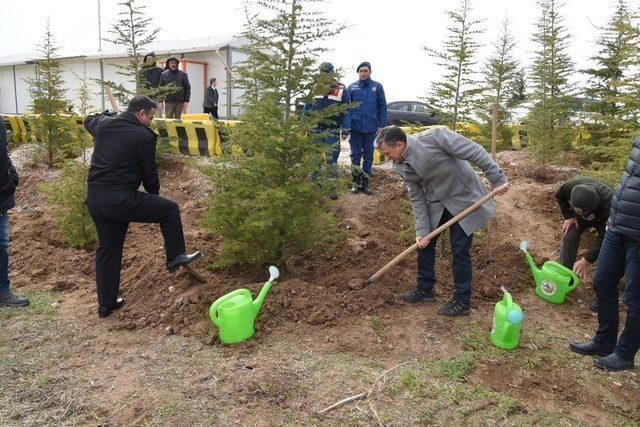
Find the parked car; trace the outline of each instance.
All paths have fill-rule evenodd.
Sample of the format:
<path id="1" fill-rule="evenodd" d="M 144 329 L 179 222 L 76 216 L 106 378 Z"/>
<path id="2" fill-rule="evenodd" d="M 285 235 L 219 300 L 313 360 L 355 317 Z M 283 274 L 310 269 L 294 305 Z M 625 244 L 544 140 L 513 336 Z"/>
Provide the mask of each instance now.
<path id="1" fill-rule="evenodd" d="M 417 124 L 422 125 L 437 125 L 442 124 L 442 118 L 438 110 L 426 103 L 414 101 L 396 101 L 387 104 L 388 112 L 388 125 L 397 125 L 399 126 Z"/>

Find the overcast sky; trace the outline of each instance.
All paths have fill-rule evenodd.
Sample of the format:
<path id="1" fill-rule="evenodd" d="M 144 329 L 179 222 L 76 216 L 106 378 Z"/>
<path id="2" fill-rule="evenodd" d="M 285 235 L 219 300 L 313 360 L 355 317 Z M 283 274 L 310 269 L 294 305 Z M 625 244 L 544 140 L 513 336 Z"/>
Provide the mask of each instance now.
<path id="1" fill-rule="evenodd" d="M 343 70 L 343 82 L 347 84 L 357 79 L 355 66 L 365 59 L 372 64 L 372 78 L 384 84 L 388 101 L 418 99 L 426 94 L 432 81 L 439 79 L 441 72 L 424 50 L 424 45 L 439 50 L 446 35 L 447 21 L 443 10 L 457 7 L 458 1 L 398 0 L 374 2 L 369 0 L 328 0 L 324 6 L 328 17 L 346 26 L 343 33 L 327 41 L 327 46 L 332 50 L 324 58 Z M 50 18 L 53 33 L 59 46 L 69 55 L 98 49 L 98 0 L 30 0 L 26 1 L 0 0 L 0 56 L 33 52 L 43 37 L 46 18 Z M 244 23 L 244 14 L 241 0 L 214 1 L 210 0 L 142 0 L 142 4 L 149 5 L 148 13 L 154 24 L 162 29 L 158 40 L 186 39 L 239 34 Z M 477 59 L 481 63 L 486 60 L 499 33 L 502 19 L 507 14 L 512 24 L 511 28 L 519 43 L 516 56 L 526 65 L 530 62 L 533 46 L 530 40 L 534 25 L 540 14 L 535 0 L 472 0 L 473 17 L 485 20 L 483 24 L 485 31 L 477 40 L 483 45 Z M 572 38 L 569 52 L 579 70 L 588 66 L 588 59 L 595 51 L 594 41 L 598 33 L 597 27 L 605 24 L 613 12 L 616 0 L 567 0 L 562 12 Z M 102 29 L 104 38 L 119 9 L 117 0 L 100 0 L 102 15 Z M 638 0 L 629 0 L 628 4 L 638 9 Z"/>

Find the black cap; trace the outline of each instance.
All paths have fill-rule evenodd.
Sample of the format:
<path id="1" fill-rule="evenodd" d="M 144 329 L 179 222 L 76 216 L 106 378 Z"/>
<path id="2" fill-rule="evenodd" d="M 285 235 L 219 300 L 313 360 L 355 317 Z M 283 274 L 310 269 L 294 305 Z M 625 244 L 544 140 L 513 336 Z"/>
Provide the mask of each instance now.
<path id="1" fill-rule="evenodd" d="M 368 67 L 370 71 L 371 69 L 371 64 L 369 62 L 365 61 L 362 61 L 358 66 L 356 71 L 359 72 L 359 69 L 363 67 Z"/>
<path id="2" fill-rule="evenodd" d="M 570 199 L 570 204 L 574 209 L 577 208 L 584 213 L 588 213 L 592 212 L 597 208 L 600 198 L 596 189 L 592 186 L 583 184 L 579 184 L 572 189 Z"/>

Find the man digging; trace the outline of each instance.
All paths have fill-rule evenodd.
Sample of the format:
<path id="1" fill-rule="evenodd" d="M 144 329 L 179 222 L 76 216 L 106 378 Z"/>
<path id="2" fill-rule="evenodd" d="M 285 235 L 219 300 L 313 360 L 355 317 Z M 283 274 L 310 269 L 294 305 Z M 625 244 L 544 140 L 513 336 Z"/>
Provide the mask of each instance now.
<path id="1" fill-rule="evenodd" d="M 430 129 L 413 136 L 407 136 L 403 130 L 396 126 L 389 126 L 381 130 L 376 140 L 376 145 L 380 153 L 392 159 L 394 169 L 405 181 L 413 209 L 418 247 L 418 264 L 417 289 L 401 296 L 408 303 L 436 301 L 436 295 L 433 289 L 436 282 L 435 269 L 435 250 L 437 237 L 430 241 L 425 238 L 430 232 L 463 211 L 485 195 L 487 190 L 470 164 L 482 170 L 497 194 L 502 195 L 509 189 L 508 179 L 501 169 L 481 146 L 462 136 L 445 128 Z M 492 200 L 450 227 L 453 275 L 456 289 L 451 300 L 439 308 L 438 313 L 445 316 L 470 315 L 472 267 L 470 252 L 474 232 L 485 224 L 492 216 L 496 208 Z"/>

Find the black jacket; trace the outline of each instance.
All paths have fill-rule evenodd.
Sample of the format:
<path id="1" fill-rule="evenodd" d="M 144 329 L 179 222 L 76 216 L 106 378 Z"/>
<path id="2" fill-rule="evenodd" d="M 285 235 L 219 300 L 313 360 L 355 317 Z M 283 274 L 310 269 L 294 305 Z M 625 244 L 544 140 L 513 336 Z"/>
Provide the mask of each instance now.
<path id="1" fill-rule="evenodd" d="M 610 230 L 614 231 L 634 240 L 640 241 L 640 134 L 634 140 L 628 162 L 624 171 L 620 182 L 616 188 L 612 203 L 608 224 Z"/>
<path id="2" fill-rule="evenodd" d="M 15 201 L 14 196 L 15 190 L 19 183 L 19 178 L 16 169 L 12 164 L 8 154 L 7 143 L 7 137 L 6 126 L 2 118 L 0 116 L 0 214 L 3 214 L 15 206 Z"/>
<path id="3" fill-rule="evenodd" d="M 203 108 L 213 108 L 218 105 L 219 95 L 217 88 L 215 89 L 214 89 L 209 85 L 205 90 L 203 104 Z"/>
<path id="4" fill-rule="evenodd" d="M 598 239 L 584 257 L 588 262 L 593 263 L 597 260 L 604 235 L 607 222 L 611 208 L 611 203 L 613 196 L 613 190 L 606 184 L 596 179 L 590 177 L 577 175 L 573 177 L 560 186 L 556 193 L 556 199 L 560 207 L 562 213 L 565 219 L 577 218 L 579 230 L 583 230 L 594 226 L 598 233 Z M 570 199 L 573 188 L 578 185 L 588 185 L 594 188 L 598 193 L 600 200 L 594 212 L 595 218 L 590 221 L 576 214 L 573 210 L 570 204 Z"/>
<path id="5" fill-rule="evenodd" d="M 85 119 L 84 124 L 89 133 L 94 137 L 94 147 L 88 179 L 88 193 L 97 192 L 136 193 L 142 181 L 146 192 L 158 195 L 160 187 L 155 158 L 157 135 L 152 129 L 140 123 L 134 114 L 126 112 L 117 115 L 106 113 L 89 116 Z"/>
<path id="6" fill-rule="evenodd" d="M 160 84 L 160 80 L 163 69 L 154 65 L 149 66 L 143 66 L 141 72 L 144 78 L 145 84 L 145 88 L 149 89 L 153 88 L 157 88 Z"/>
<path id="7" fill-rule="evenodd" d="M 190 102 L 191 88 L 188 78 L 188 75 L 179 69 L 172 71 L 169 67 L 169 62 L 172 60 L 179 60 L 175 57 L 170 57 L 166 62 L 165 70 L 161 73 L 159 85 L 163 86 L 174 83 L 177 90 L 167 95 L 165 99 L 166 102 L 175 103 Z"/>

